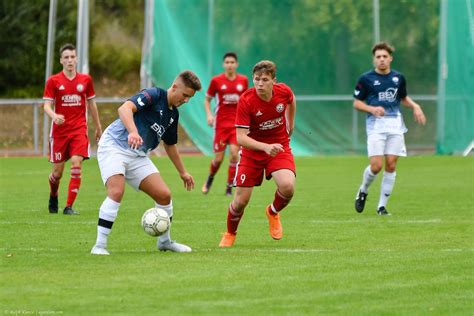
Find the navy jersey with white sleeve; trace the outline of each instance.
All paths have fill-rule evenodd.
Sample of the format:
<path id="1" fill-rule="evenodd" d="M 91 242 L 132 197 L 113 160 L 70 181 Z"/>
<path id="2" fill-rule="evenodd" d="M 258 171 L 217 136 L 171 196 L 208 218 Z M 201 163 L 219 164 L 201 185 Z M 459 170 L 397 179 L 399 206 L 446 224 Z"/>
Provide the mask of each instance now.
<path id="1" fill-rule="evenodd" d="M 376 117 L 370 113 L 367 114 L 366 124 L 367 128 L 367 134 L 378 133 L 391 133 L 402 134 L 407 131 L 400 110 L 400 99 L 407 97 L 406 82 L 405 77 L 399 72 L 392 70 L 387 74 L 379 74 L 374 70 L 365 73 L 359 78 L 353 94 L 354 98 L 363 101 L 370 106 L 383 106 L 385 113 L 383 117 Z"/>
<path id="2" fill-rule="evenodd" d="M 179 113 L 176 107 L 168 105 L 167 98 L 167 91 L 157 87 L 145 89 L 128 99 L 135 104 L 137 111 L 133 115 L 133 119 L 138 131 L 138 133 L 143 140 L 143 144 L 137 149 L 131 149 L 128 143 L 128 132 L 120 118 L 114 121 L 106 130 L 101 139 L 101 143 L 108 145 L 117 145 L 123 149 L 134 153 L 139 156 L 145 156 L 150 151 L 156 148 L 162 139 L 167 145 L 173 145 L 177 143 L 177 136 Z"/>

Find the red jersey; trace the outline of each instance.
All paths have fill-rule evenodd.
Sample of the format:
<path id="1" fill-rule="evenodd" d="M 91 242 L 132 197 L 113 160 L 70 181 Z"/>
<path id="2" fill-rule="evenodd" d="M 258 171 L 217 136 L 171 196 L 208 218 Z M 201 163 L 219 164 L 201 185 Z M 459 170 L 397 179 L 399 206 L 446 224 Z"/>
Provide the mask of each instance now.
<path id="1" fill-rule="evenodd" d="M 211 82 L 207 91 L 207 96 L 212 98 L 217 94 L 215 122 L 215 129 L 234 127 L 237 106 L 240 96 L 248 87 L 248 80 L 246 76 L 239 74 L 233 80 L 229 80 L 224 73 L 212 78 Z"/>
<path id="2" fill-rule="evenodd" d="M 92 79 L 89 75 L 85 74 L 77 73 L 73 79 L 68 79 L 65 75 L 63 71 L 53 75 L 47 80 L 44 92 L 43 99 L 53 101 L 55 113 L 63 115 L 65 119 L 64 124 L 58 125 L 53 122 L 51 126 L 50 137 L 59 137 L 68 135 L 87 134 L 87 112 L 86 101 L 95 97 Z"/>
<path id="3" fill-rule="evenodd" d="M 246 128 L 250 130 L 248 136 L 260 142 L 269 143 L 279 143 L 283 145 L 286 150 L 290 150 L 289 144 L 290 140 L 287 128 L 285 112 L 287 106 L 293 102 L 293 92 L 288 86 L 282 83 L 278 83 L 273 85 L 273 95 L 270 101 L 266 102 L 257 95 L 255 88 L 251 88 L 244 93 L 240 98 L 238 105 L 235 126 L 238 128 Z M 242 151 L 242 156 L 250 155 L 256 159 L 268 157 L 266 153 L 262 151 L 255 151 L 244 147 Z"/>

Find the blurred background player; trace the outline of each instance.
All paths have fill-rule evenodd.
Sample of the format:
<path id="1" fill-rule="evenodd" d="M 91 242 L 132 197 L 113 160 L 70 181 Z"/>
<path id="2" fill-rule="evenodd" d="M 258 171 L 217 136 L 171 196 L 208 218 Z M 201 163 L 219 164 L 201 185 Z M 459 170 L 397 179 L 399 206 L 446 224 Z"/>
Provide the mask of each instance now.
<path id="1" fill-rule="evenodd" d="M 400 73 L 391 69 L 392 56 L 394 49 L 387 42 L 376 43 L 372 49 L 374 69 L 363 74 L 358 80 L 354 93 L 354 108 L 360 111 L 367 112 L 366 126 L 367 136 L 368 154 L 371 164 L 364 170 L 362 183 L 358 191 L 355 202 L 355 208 L 358 213 L 363 212 L 368 194 L 368 188 L 382 168 L 385 160 L 385 169 L 382 180 L 380 196 L 377 208 L 377 215 L 390 215 L 386 208 L 386 205 L 394 187 L 397 161 L 399 156 L 406 156 L 406 151 L 404 135 L 407 131 L 400 110 L 400 103 L 413 110 L 414 120 L 421 125 L 426 124 L 426 119 L 420 106 L 407 95 L 406 82 L 405 77 Z"/>
<path id="2" fill-rule="evenodd" d="M 239 100 L 235 124 L 238 142 L 242 147 L 241 157 L 238 163 L 235 180 L 236 188 L 234 197 L 228 208 L 227 225 L 227 232 L 223 235 L 219 247 L 231 247 L 235 240 L 238 226 L 252 193 L 254 186 L 260 186 L 265 172 L 266 180 L 273 178 L 277 187 L 273 202 L 265 208 L 266 215 L 269 221 L 270 234 L 273 239 L 278 240 L 283 237 L 283 231 L 280 221 L 280 211 L 287 206 L 293 196 L 295 187 L 295 162 L 290 146 L 290 137 L 294 128 L 296 104 L 293 92 L 289 87 L 282 83 L 276 83 L 276 65 L 270 61 L 261 61 L 254 66 L 252 74 L 254 87 L 246 91 Z"/>
<path id="3" fill-rule="evenodd" d="M 64 66 L 62 71 L 48 78 L 44 92 L 44 111 L 52 120 L 50 135 L 50 154 L 49 159 L 52 164 L 52 171 L 49 177 L 50 191 L 49 206 L 49 213 L 58 213 L 58 192 L 66 161 L 71 159 L 71 178 L 69 183 L 67 200 L 62 214 L 71 215 L 79 215 L 72 207 L 81 185 L 81 167 L 83 160 L 89 158 L 90 152 L 87 125 L 87 113 L 90 113 L 95 125 L 95 137 L 98 142 L 102 132 L 97 107 L 94 99 L 95 95 L 92 78 L 87 74 L 78 73 L 76 69 L 77 63 L 75 46 L 71 44 L 64 44 L 60 50 L 60 63 Z"/>
<path id="4" fill-rule="evenodd" d="M 223 73 L 212 78 L 204 102 L 205 110 L 207 114 L 207 122 L 210 126 L 214 126 L 214 133 L 213 149 L 215 156 L 210 165 L 210 171 L 207 179 L 201 190 L 205 195 L 209 192 L 215 176 L 224 159 L 226 147 L 229 145 L 229 164 L 226 191 L 226 195 L 230 196 L 232 192 L 233 181 L 238 160 L 238 154 L 239 146 L 236 139 L 235 120 L 237 105 L 240 96 L 248 87 L 248 78 L 236 72 L 238 65 L 238 59 L 236 53 L 232 52 L 227 52 L 223 58 L 223 63 L 224 73 Z M 217 98 L 215 112 L 215 116 L 212 114 L 210 102 L 217 94 Z"/>
<path id="5" fill-rule="evenodd" d="M 188 191 L 194 188 L 194 179 L 186 170 L 177 149 L 179 112 L 178 107 L 188 102 L 202 86 L 198 78 L 192 71 L 183 71 L 176 78 L 170 87 L 166 90 L 156 87 L 145 89 L 125 102 L 118 108 L 119 118 L 106 129 L 100 142 L 97 155 L 102 178 L 107 190 L 107 196 L 100 207 L 96 243 L 92 249 L 90 254 L 99 255 L 109 255 L 107 249 L 107 241 L 118 212 L 124 193 L 126 182 L 136 190 L 140 190 L 144 192 L 154 200 L 156 207 L 164 209 L 172 221 L 173 215 L 173 208 L 170 190 L 162 178 L 158 170 L 148 156 L 149 152 L 157 147 L 162 139 L 166 153 L 182 179 L 185 187 Z M 170 229 L 158 238 L 157 248 L 162 251 L 169 250 L 175 252 L 191 252 L 191 248 L 170 239 Z"/>

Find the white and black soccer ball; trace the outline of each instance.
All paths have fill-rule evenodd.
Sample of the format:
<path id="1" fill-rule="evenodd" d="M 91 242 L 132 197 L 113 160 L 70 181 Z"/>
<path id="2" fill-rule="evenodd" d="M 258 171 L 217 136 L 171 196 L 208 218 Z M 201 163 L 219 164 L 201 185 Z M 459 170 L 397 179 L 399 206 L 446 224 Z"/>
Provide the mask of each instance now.
<path id="1" fill-rule="evenodd" d="M 155 236 L 159 236 L 166 232 L 169 228 L 170 224 L 170 219 L 166 211 L 160 208 L 151 208 L 144 213 L 141 220 L 142 226 L 144 230 L 148 235 Z"/>

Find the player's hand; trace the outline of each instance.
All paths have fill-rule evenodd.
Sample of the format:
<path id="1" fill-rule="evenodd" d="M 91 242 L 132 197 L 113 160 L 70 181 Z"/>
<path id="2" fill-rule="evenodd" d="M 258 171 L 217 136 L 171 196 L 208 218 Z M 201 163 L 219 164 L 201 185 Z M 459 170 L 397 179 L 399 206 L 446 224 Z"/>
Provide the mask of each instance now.
<path id="1" fill-rule="evenodd" d="M 283 146 L 280 144 L 277 143 L 273 144 L 267 144 L 264 151 L 269 155 L 272 157 L 274 157 L 279 153 L 284 151 Z"/>
<path id="2" fill-rule="evenodd" d="M 63 115 L 59 114 L 55 114 L 54 119 L 53 117 L 53 122 L 58 125 L 60 125 L 64 123 L 65 121 L 65 119 Z"/>
<path id="3" fill-rule="evenodd" d="M 381 106 L 376 106 L 378 107 L 373 107 L 371 110 L 371 114 L 377 117 L 381 117 L 384 116 L 385 112 L 383 107 Z"/>
<path id="4" fill-rule="evenodd" d="M 210 115 L 207 115 L 207 122 L 209 126 L 213 126 L 214 124 L 214 117 L 211 113 Z"/>
<path id="5" fill-rule="evenodd" d="M 420 107 L 416 107 L 413 109 L 414 121 L 423 126 L 426 124 L 426 118 L 423 112 Z"/>
<path id="6" fill-rule="evenodd" d="M 192 191 L 190 190 L 194 189 L 194 180 L 192 176 L 188 173 L 186 172 L 180 175 L 180 176 L 183 181 L 184 185 L 187 191 Z"/>
<path id="7" fill-rule="evenodd" d="M 98 142 L 100 139 L 102 135 L 102 130 L 103 129 L 99 128 L 97 130 L 96 128 L 95 135 L 95 140 Z"/>
<path id="8" fill-rule="evenodd" d="M 133 132 L 128 135 L 128 143 L 132 149 L 137 149 L 142 145 L 143 141 L 139 134 L 137 132 Z"/>

